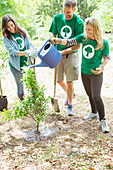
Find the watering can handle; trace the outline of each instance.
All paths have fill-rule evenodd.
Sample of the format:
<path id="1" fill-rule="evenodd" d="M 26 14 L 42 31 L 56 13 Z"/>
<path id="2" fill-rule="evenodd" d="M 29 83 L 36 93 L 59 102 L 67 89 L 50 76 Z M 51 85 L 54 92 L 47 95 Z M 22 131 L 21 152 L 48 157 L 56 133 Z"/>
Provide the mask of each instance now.
<path id="1" fill-rule="evenodd" d="M 57 49 L 56 41 L 54 45 Z M 48 39 L 49 42 L 51 39 Z"/>
<path id="2" fill-rule="evenodd" d="M 39 54 L 41 50 L 42 52 L 42 50 L 45 46 L 47 43 L 48 42 L 52 39 L 48 39 L 41 48 L 38 53 Z M 56 42 L 54 46 L 57 48 L 56 44 Z M 41 59 L 41 56 L 40 57 Z"/>
<path id="3" fill-rule="evenodd" d="M 51 40 L 52 39 L 48 39 L 45 43 L 44 45 Z M 56 41 L 54 45 L 56 48 L 57 46 L 56 45 Z"/>

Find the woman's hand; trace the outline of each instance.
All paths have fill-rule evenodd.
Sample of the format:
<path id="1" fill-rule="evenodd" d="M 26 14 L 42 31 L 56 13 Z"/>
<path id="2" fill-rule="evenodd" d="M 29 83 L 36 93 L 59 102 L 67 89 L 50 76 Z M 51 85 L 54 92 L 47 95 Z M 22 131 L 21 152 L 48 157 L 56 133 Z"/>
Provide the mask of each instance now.
<path id="1" fill-rule="evenodd" d="M 34 48 L 31 50 L 30 57 L 35 58 L 37 57 L 38 53 L 37 49 L 35 48 Z"/>
<path id="2" fill-rule="evenodd" d="M 36 58 L 38 53 L 38 52 L 36 48 L 33 48 L 29 50 L 25 50 L 25 56 L 28 57 Z"/>
<path id="3" fill-rule="evenodd" d="M 25 56 L 28 57 L 30 56 L 31 50 L 25 50 Z"/>
<path id="4" fill-rule="evenodd" d="M 96 71 L 92 69 L 91 68 L 91 72 L 95 74 L 96 75 L 97 75 L 101 74 L 104 70 L 104 66 L 102 65 L 100 65 L 100 66 L 96 68 Z"/>

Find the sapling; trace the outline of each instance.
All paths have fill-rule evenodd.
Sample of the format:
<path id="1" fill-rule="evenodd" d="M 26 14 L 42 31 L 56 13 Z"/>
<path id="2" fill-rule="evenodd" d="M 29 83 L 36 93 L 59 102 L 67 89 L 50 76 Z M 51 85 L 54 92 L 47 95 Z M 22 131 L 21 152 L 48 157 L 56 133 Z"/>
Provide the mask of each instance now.
<path id="1" fill-rule="evenodd" d="M 44 90 L 45 92 L 45 86 L 40 87 L 37 81 L 36 82 L 36 77 L 35 73 L 33 69 L 28 69 L 28 71 L 26 72 L 24 71 L 23 73 L 22 80 L 25 85 L 26 89 L 27 89 L 28 93 L 27 97 L 24 97 L 24 100 L 20 101 L 14 103 L 11 109 L 8 110 L 1 113 L 3 116 L 3 120 L 7 121 L 7 120 L 11 119 L 15 119 L 26 116 L 30 115 L 33 120 L 37 123 L 37 132 L 39 132 L 39 125 L 40 121 L 43 121 L 44 119 L 45 114 L 49 97 L 45 97 Z"/>

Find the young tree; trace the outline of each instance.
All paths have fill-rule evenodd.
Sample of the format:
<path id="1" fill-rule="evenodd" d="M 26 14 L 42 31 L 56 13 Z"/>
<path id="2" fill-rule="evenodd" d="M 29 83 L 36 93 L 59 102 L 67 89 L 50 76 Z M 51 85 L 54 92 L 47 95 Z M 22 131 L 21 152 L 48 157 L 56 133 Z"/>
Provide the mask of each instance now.
<path id="1" fill-rule="evenodd" d="M 6 120 L 13 119 L 17 119 L 21 117 L 27 116 L 29 115 L 37 124 L 37 132 L 39 132 L 39 125 L 40 121 L 42 121 L 45 115 L 47 105 L 49 97 L 46 98 L 44 93 L 45 89 L 45 88 L 43 85 L 41 88 L 36 80 L 36 77 L 34 72 L 33 69 L 29 69 L 28 71 L 23 73 L 23 75 L 22 79 L 28 92 L 28 96 L 21 101 L 15 102 L 13 106 L 9 110 L 2 112 L 1 113 L 2 117 L 3 115 L 3 120 L 8 121 Z"/>

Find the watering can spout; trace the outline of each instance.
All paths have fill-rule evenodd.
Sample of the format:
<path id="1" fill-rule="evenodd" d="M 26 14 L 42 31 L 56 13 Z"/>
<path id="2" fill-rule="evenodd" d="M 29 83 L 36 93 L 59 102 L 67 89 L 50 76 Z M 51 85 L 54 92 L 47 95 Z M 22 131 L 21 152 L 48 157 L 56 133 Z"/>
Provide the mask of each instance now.
<path id="1" fill-rule="evenodd" d="M 39 64 L 30 66 L 30 68 L 37 67 L 49 67 L 49 65 L 44 61 L 43 61 Z"/>

